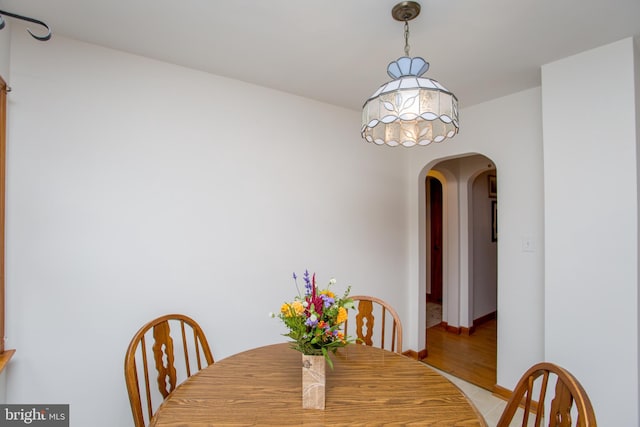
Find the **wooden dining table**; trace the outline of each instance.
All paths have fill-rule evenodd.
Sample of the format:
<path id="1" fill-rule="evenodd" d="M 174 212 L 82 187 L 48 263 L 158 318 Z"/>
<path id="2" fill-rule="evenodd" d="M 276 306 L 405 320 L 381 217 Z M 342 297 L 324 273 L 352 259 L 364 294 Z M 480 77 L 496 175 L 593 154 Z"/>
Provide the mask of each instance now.
<path id="1" fill-rule="evenodd" d="M 301 353 L 291 349 L 288 343 L 266 346 L 246 351 L 218 361 L 189 378 L 174 390 L 160 406 L 150 421 L 149 427 L 262 426 L 486 426 L 484 419 L 473 405 L 453 383 L 426 365 L 403 355 L 364 345 L 351 344 L 330 355 L 334 367 L 326 367 L 326 405 L 324 410 L 302 408 L 302 368 Z"/>

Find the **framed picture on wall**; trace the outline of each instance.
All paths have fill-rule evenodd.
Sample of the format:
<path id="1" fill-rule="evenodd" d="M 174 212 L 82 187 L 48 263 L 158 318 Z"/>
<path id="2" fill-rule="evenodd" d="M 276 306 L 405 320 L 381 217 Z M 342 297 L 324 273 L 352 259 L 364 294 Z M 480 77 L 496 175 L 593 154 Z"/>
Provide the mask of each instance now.
<path id="1" fill-rule="evenodd" d="M 494 175 L 488 175 L 488 196 L 491 198 L 496 198 L 497 196 L 497 183 L 496 176 Z"/>
<path id="2" fill-rule="evenodd" d="M 491 241 L 496 243 L 497 239 L 497 201 L 492 199 L 491 204 L 491 219 L 492 223 L 491 230 Z"/>

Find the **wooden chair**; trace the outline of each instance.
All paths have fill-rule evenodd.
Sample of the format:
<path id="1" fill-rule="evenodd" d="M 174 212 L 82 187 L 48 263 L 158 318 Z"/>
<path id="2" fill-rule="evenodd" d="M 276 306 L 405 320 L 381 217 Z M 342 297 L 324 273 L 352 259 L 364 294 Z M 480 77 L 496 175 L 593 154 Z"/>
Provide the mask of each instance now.
<path id="1" fill-rule="evenodd" d="M 357 344 L 374 345 L 373 336 L 377 334 L 380 343 L 375 346 L 384 349 L 388 349 L 393 352 L 402 353 L 402 326 L 401 321 L 396 311 L 386 302 L 378 298 L 370 296 L 359 295 L 350 297 L 356 303 L 357 313 L 355 316 Z M 348 325 L 349 319 L 345 324 L 345 335 L 348 335 Z M 390 342 L 390 349 L 384 344 Z"/>
<path id="2" fill-rule="evenodd" d="M 576 378 L 566 370 L 552 363 L 542 362 L 531 367 L 520 379 L 496 427 L 509 427 L 518 408 L 522 406 L 524 410 L 522 426 L 529 426 L 529 414 L 535 411 L 535 422 L 533 426 L 540 427 L 544 417 L 548 417 L 548 427 L 567 427 L 571 426 L 586 427 L 596 427 L 597 425 L 594 411 L 589 398 L 586 392 Z M 556 376 L 555 395 L 550 403 L 550 410 L 545 413 L 545 399 L 550 375 Z M 533 394 L 538 394 L 537 401 L 533 400 Z"/>
<path id="3" fill-rule="evenodd" d="M 215 362 L 205 335 L 201 327 L 192 319 L 182 314 L 168 314 L 155 319 L 144 325 L 133 337 L 126 352 L 124 364 L 125 379 L 134 420 L 135 427 L 143 427 L 148 423 L 158 406 L 182 381 L 203 368 Z M 155 375 L 150 369 L 150 364 L 158 372 L 152 386 L 150 377 Z M 141 383 L 145 389 L 141 394 Z M 174 338 L 178 340 L 174 347 Z"/>

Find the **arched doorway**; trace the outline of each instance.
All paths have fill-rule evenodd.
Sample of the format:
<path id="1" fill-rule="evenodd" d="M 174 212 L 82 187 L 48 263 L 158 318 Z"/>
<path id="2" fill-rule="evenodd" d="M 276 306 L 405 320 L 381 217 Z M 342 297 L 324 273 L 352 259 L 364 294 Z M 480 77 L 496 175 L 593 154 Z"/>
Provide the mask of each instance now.
<path id="1" fill-rule="evenodd" d="M 478 154 L 441 161 L 433 166 L 426 175 L 424 184 L 425 194 L 425 255 L 423 259 L 426 285 L 426 342 L 427 356 L 423 361 L 482 387 L 492 390 L 496 382 L 497 324 L 497 227 L 497 196 L 496 192 L 497 176 L 493 162 L 484 156 Z"/>

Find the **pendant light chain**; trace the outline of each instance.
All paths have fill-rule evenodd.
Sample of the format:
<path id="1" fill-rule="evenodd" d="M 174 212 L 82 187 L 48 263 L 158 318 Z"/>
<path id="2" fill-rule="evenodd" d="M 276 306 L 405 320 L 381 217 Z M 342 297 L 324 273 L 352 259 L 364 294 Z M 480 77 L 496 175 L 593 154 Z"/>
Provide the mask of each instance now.
<path id="1" fill-rule="evenodd" d="M 405 55 L 406 57 L 410 57 L 410 53 L 409 36 L 409 25 L 407 20 L 405 20 L 404 31 L 405 45 L 404 49 Z"/>

